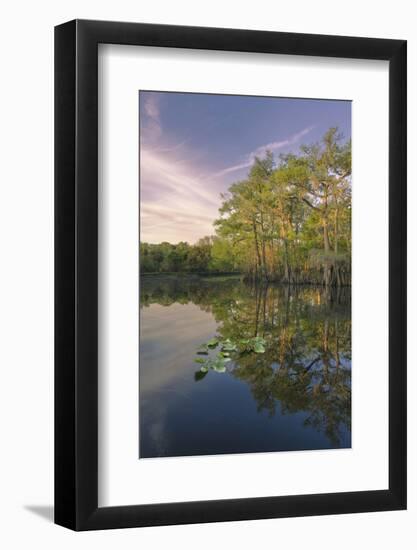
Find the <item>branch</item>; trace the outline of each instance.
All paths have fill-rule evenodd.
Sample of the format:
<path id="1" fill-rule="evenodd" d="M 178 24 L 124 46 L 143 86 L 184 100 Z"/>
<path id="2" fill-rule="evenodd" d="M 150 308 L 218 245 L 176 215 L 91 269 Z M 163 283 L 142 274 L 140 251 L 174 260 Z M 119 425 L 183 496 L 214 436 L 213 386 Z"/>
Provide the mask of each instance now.
<path id="1" fill-rule="evenodd" d="M 345 171 L 341 173 L 342 174 L 336 172 L 336 173 L 339 178 L 339 180 L 345 179 L 347 177 L 351 175 L 351 170 L 350 168 Z"/>
<path id="2" fill-rule="evenodd" d="M 320 357 L 318 357 L 314 359 L 305 369 L 305 371 L 309 371 L 313 366 L 316 363 L 320 360 Z"/>
<path id="3" fill-rule="evenodd" d="M 317 210 L 319 210 L 319 208 L 314 205 L 309 201 L 305 198 L 303 196 L 302 201 L 304 202 L 309 206 L 314 209 Z"/>

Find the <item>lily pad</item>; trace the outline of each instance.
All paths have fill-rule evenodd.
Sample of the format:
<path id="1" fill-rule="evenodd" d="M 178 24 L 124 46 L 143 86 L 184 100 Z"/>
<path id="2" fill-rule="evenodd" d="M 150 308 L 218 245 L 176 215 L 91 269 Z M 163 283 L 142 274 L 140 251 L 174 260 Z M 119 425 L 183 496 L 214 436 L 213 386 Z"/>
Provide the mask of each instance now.
<path id="1" fill-rule="evenodd" d="M 228 339 L 222 342 L 222 351 L 225 352 L 233 352 L 237 351 L 237 347 L 235 343 L 231 342 L 230 339 Z"/>
<path id="2" fill-rule="evenodd" d="M 204 344 L 200 346 L 197 351 L 197 354 L 201 354 L 206 355 L 209 353 L 209 349 L 206 344 Z"/>
<path id="3" fill-rule="evenodd" d="M 229 357 L 223 357 L 220 352 L 215 358 L 205 360 L 203 364 L 200 369 L 201 372 L 207 372 L 208 370 L 212 370 L 219 373 L 223 373 L 226 372 L 226 363 L 232 359 Z"/>
<path id="4" fill-rule="evenodd" d="M 231 357 L 224 357 L 220 354 L 218 354 L 215 359 L 211 361 L 210 367 L 217 372 L 225 372 L 226 370 L 225 364 L 230 361 L 231 361 Z"/>
<path id="5" fill-rule="evenodd" d="M 265 352 L 265 348 L 263 344 L 260 342 L 255 342 L 253 346 L 253 351 L 256 353 L 263 353 Z"/>
<path id="6" fill-rule="evenodd" d="M 206 344 L 207 347 L 212 348 L 216 348 L 219 343 L 219 342 L 218 338 L 211 338 Z"/>
<path id="7" fill-rule="evenodd" d="M 219 373 L 222 373 L 226 371 L 226 369 L 225 365 L 217 364 L 216 363 L 213 367 L 213 370 Z"/>
<path id="8" fill-rule="evenodd" d="M 203 379 L 207 374 L 207 371 L 203 371 L 199 370 L 201 371 L 197 371 L 194 373 L 194 377 L 195 381 L 199 381 Z"/>

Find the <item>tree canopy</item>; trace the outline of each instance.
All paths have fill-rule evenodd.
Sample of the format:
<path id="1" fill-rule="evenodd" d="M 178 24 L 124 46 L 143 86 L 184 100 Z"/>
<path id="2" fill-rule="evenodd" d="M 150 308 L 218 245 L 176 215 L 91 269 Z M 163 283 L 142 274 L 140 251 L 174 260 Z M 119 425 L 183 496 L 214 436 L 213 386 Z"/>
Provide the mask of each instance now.
<path id="1" fill-rule="evenodd" d="M 246 178 L 231 185 L 226 193 L 221 196 L 220 216 L 214 223 L 216 235 L 202 238 L 194 246 L 184 242 L 176 244 L 163 243 L 156 245 L 141 243 L 141 272 L 242 272 L 248 279 L 293 283 L 310 283 L 341 286 L 350 284 L 351 270 L 350 264 L 351 248 L 351 141 L 345 141 L 336 128 L 330 128 L 319 143 L 300 147 L 300 153 L 281 155 L 276 161 L 270 151 L 262 158 L 255 158 Z"/>

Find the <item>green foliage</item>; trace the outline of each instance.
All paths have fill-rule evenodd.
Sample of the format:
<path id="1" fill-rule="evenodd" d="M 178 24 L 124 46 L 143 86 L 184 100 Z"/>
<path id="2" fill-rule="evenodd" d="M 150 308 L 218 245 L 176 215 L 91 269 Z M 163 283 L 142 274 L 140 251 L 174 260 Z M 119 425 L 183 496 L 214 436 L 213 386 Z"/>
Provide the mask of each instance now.
<path id="1" fill-rule="evenodd" d="M 202 373 L 206 374 L 209 370 L 214 370 L 215 372 L 222 373 L 226 372 L 226 363 L 242 354 L 253 352 L 257 354 L 265 353 L 266 342 L 264 338 L 257 336 L 252 338 L 242 339 L 237 342 L 232 341 L 230 338 L 223 340 L 217 337 L 212 338 L 207 342 L 201 345 L 197 350 L 197 354 L 208 354 L 210 349 L 212 350 L 220 346 L 221 350 L 216 356 L 205 359 L 197 357 L 194 362 L 201 364 L 200 371 L 195 372 L 195 380 L 198 381 L 204 378 L 197 373 Z"/>
<path id="2" fill-rule="evenodd" d="M 209 266 L 210 270 L 220 272 L 231 272 L 236 271 L 239 267 L 239 263 L 236 252 L 238 252 L 230 240 L 217 236 L 212 239 L 211 259 Z"/>
<path id="3" fill-rule="evenodd" d="M 140 243 L 140 263 L 141 273 L 228 273 L 237 272 L 244 273 L 247 279 L 275 281 L 297 284 L 308 283 L 341 286 L 350 284 L 351 272 L 350 262 L 351 246 L 351 141 L 344 142 L 336 127 L 330 128 L 319 143 L 301 147 L 298 155 L 293 154 L 281 155 L 276 163 L 271 152 L 267 151 L 264 158 L 255 158 L 246 179 L 233 183 L 226 194 L 222 196 L 222 203 L 219 209 L 220 217 L 214 223 L 216 236 L 205 237 L 193 245 L 183 242 L 176 244 L 164 243 L 156 244 Z"/>
<path id="4" fill-rule="evenodd" d="M 269 151 L 263 160 L 256 158 L 247 178 L 231 185 L 219 211 L 221 216 L 215 223 L 217 235 L 226 242 L 234 253 L 234 262 L 251 278 L 297 283 L 350 284 L 350 260 L 351 238 L 351 142 L 344 143 L 336 128 L 330 128 L 323 137 L 321 143 L 301 147 L 299 155 L 290 154 L 281 156 L 276 166 Z M 309 252 L 314 249 L 324 252 L 313 257 Z M 330 262 L 330 258 L 339 259 L 342 255 L 345 260 Z M 321 262 L 316 261 L 321 258 L 326 258 Z"/>
<path id="5" fill-rule="evenodd" d="M 203 378 L 199 373 L 207 374 L 208 371 L 211 370 L 218 373 L 222 373 L 226 372 L 226 363 L 232 360 L 228 357 L 224 357 L 220 352 L 218 355 L 213 358 L 203 360 L 204 362 L 203 366 L 201 366 L 199 371 L 196 372 L 194 376 L 197 382 Z"/>
<path id="6" fill-rule="evenodd" d="M 230 241 L 214 236 L 216 237 L 205 237 L 199 240 L 196 244 L 192 245 L 186 242 L 181 242 L 177 244 L 173 244 L 165 242 L 158 244 L 152 244 L 144 242 L 140 242 L 140 269 L 142 274 L 153 273 L 229 273 L 239 272 L 239 263 L 235 257 L 235 252 Z"/>
<path id="7" fill-rule="evenodd" d="M 223 342 L 222 343 L 222 352 L 227 353 L 233 352 L 237 351 L 237 345 L 230 340 L 231 339 L 227 339 Z"/>
<path id="8" fill-rule="evenodd" d="M 211 338 L 206 344 L 207 347 L 210 348 L 215 348 L 219 344 L 219 340 L 216 338 Z"/>
<path id="9" fill-rule="evenodd" d="M 177 244 L 173 244 L 165 242 L 158 244 L 152 244 L 141 242 L 140 247 L 140 265 L 141 273 L 153 273 L 206 272 L 210 271 L 212 240 L 210 237 L 205 237 L 192 246 L 184 241 Z"/>

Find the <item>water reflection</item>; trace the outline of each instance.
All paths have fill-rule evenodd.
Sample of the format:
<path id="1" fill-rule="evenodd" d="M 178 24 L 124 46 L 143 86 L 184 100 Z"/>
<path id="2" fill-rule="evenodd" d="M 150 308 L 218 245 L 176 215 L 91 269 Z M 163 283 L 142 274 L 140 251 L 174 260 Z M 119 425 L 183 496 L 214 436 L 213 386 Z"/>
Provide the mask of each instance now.
<path id="1" fill-rule="evenodd" d="M 140 456 L 144 457 L 350 447 L 351 389 L 351 339 L 350 290 L 345 288 L 326 294 L 322 288 L 269 285 L 265 286 L 248 286 L 236 278 L 158 278 L 144 277 L 141 282 L 140 423 Z M 204 377 L 194 377 L 198 366 L 194 361 L 199 346 L 216 335 L 223 340 L 235 342 L 261 336 L 265 342 L 265 353 L 234 353 L 225 373 L 208 372 Z"/>

